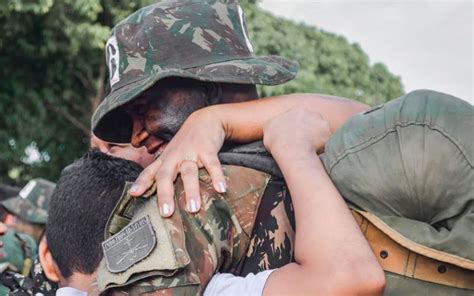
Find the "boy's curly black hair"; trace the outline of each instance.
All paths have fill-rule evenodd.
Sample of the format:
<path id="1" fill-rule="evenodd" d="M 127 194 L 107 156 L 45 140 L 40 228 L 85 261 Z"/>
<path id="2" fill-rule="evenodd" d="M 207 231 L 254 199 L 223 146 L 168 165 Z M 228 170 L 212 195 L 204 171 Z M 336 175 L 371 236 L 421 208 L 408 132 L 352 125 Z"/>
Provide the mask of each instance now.
<path id="1" fill-rule="evenodd" d="M 46 227 L 46 238 L 51 253 L 63 276 L 67 279 L 75 272 L 87 274 L 93 273 L 98 266 L 102 257 L 101 243 L 104 238 L 104 230 L 108 217 L 121 196 L 126 181 L 134 181 L 142 170 L 140 166 L 133 162 L 107 155 L 97 150 L 90 150 L 81 158 L 63 170 L 58 181 L 49 206 L 49 215 Z"/>

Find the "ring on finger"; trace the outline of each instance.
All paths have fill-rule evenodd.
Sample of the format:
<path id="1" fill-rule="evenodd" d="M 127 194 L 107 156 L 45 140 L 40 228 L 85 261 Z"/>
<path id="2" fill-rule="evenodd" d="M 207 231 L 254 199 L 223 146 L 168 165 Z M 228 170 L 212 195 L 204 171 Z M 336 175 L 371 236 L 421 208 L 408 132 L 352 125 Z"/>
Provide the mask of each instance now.
<path id="1" fill-rule="evenodd" d="M 154 158 L 156 159 L 160 157 L 162 153 L 163 152 L 158 151 L 154 153 Z"/>
<path id="2" fill-rule="evenodd" d="M 192 154 L 189 154 L 185 155 L 183 162 L 186 161 L 188 161 L 193 162 L 197 164 L 198 162 L 197 156 Z"/>

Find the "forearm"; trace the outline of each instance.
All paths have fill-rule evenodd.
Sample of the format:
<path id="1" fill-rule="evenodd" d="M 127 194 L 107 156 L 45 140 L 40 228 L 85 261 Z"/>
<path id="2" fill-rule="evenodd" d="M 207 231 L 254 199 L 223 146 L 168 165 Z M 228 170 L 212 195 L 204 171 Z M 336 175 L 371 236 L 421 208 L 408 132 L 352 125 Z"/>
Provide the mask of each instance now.
<path id="1" fill-rule="evenodd" d="M 368 109 L 368 106 L 359 102 L 355 101 L 331 96 L 315 94 L 292 94 L 256 100 L 240 103 L 214 105 L 202 110 L 204 112 L 209 112 L 219 118 L 226 132 L 227 139 L 239 142 L 248 142 L 262 139 L 263 135 L 263 125 L 272 118 L 285 112 L 293 107 L 298 106 L 307 110 L 320 113 L 326 121 L 328 121 L 333 132 L 349 118 L 354 114 Z"/>
<path id="2" fill-rule="evenodd" d="M 272 154 L 279 164 L 291 192 L 296 219 L 295 256 L 296 263 L 285 266 L 270 276 L 265 289 L 265 295 L 270 295 L 290 293 L 306 293 L 326 295 L 333 294 L 347 295 L 360 293 L 367 294 L 377 294 L 375 286 L 368 282 L 371 274 L 379 278 L 382 272 L 368 244 L 339 193 L 326 173 L 320 159 L 313 153 L 309 152 L 293 153 L 288 151 L 287 147 L 281 147 L 279 151 L 272 150 Z"/>

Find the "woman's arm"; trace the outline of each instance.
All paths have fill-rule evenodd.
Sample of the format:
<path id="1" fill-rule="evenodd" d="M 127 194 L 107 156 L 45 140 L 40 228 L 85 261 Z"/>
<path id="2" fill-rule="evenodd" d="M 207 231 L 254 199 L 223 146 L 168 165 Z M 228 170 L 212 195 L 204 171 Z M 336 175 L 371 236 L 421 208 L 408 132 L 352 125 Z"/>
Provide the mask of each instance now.
<path id="1" fill-rule="evenodd" d="M 226 188 L 225 181 L 217 154 L 222 146 L 225 139 L 243 142 L 249 142 L 262 139 L 262 130 L 265 122 L 295 106 L 299 106 L 310 111 L 319 112 L 330 125 L 330 129 L 334 131 L 353 114 L 366 110 L 368 106 L 358 102 L 330 96 L 309 94 L 294 94 L 240 103 L 215 105 L 199 110 L 191 115 L 182 126 L 178 132 L 168 144 L 162 155 L 142 172 L 129 193 L 133 196 L 140 196 L 156 181 L 160 207 L 163 216 L 168 217 L 174 212 L 173 196 L 174 192 L 173 183 L 179 172 L 183 178 L 189 212 L 199 211 L 201 202 L 198 189 L 198 168 L 206 168 L 212 178 L 215 189 L 220 192 L 224 192 Z"/>
<path id="2" fill-rule="evenodd" d="M 330 135 L 329 126 L 318 114 L 299 109 L 294 109 L 268 122 L 264 129 L 264 142 L 281 169 L 291 194 L 296 218 L 295 263 L 288 264 L 272 273 L 267 281 L 263 295 L 292 295 L 296 294 L 319 295 L 378 295 L 382 294 L 385 281 L 383 272 L 348 208 L 327 174 L 322 163 L 315 152 Z"/>
<path id="3" fill-rule="evenodd" d="M 262 139 L 262 131 L 264 124 L 274 117 L 283 113 L 292 108 L 297 107 L 312 112 L 318 112 L 328 122 L 332 133 L 336 130 L 349 118 L 356 113 L 367 110 L 369 106 L 359 102 L 333 96 L 314 94 L 293 94 L 255 100 L 241 103 L 214 105 L 199 111 L 210 113 L 214 117 L 218 118 L 224 128 L 227 139 L 239 142 L 250 142 Z"/>
<path id="4" fill-rule="evenodd" d="M 285 177 L 292 199 L 296 218 L 295 261 L 276 270 L 243 277 L 238 277 L 227 274 L 221 274 L 214 277 L 206 289 L 204 296 L 233 294 L 250 295 L 381 295 L 384 287 L 384 274 L 364 237 L 339 193 L 332 183 L 315 151 L 323 145 L 330 134 L 329 125 L 318 114 L 299 109 L 293 109 L 269 121 L 263 128 L 265 145 L 275 158 Z"/>

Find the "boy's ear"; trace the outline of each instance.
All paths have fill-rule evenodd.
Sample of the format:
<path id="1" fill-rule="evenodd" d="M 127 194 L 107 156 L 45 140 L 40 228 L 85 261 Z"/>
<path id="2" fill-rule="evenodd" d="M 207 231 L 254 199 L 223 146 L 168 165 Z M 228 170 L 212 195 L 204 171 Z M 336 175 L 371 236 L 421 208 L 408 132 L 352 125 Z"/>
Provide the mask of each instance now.
<path id="1" fill-rule="evenodd" d="M 43 237 L 39 245 L 39 259 L 45 275 L 50 281 L 55 282 L 59 282 L 60 278 L 60 276 L 59 278 L 60 273 L 50 251 L 47 243 L 46 236 L 43 236 Z"/>

